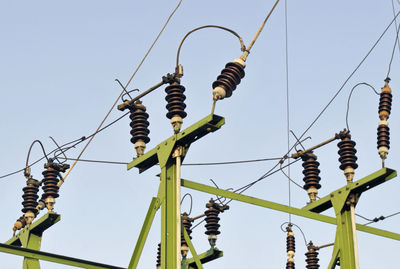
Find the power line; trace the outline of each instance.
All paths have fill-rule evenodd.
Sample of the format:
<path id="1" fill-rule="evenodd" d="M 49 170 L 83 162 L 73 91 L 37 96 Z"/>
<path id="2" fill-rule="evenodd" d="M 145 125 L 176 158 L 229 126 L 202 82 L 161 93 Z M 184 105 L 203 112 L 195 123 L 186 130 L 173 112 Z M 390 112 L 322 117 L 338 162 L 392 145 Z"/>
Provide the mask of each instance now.
<path id="1" fill-rule="evenodd" d="M 129 111 L 111 122 L 100 129 L 91 134 L 87 136 L 83 136 L 79 138 L 66 143 L 49 152 L 47 155 L 54 153 L 60 149 L 58 148 L 64 149 L 61 151 L 65 152 L 73 148 L 74 148 L 81 143 L 99 133 L 111 126 L 129 114 Z M 0 176 L 0 179 L 8 177 L 18 173 L 24 171 L 25 168 L 21 168 L 13 172 Z M 46 157 L 44 156 L 29 164 L 27 166 L 31 167 L 43 160 Z M 59 153 L 61 154 L 56 154 L 55 157 L 57 157 L 63 153 Z M 72 146 L 66 147 L 71 144 L 73 144 Z"/>
<path id="2" fill-rule="evenodd" d="M 335 99 L 339 94 L 347 83 L 360 67 L 368 57 L 378 44 L 386 33 L 387 31 L 399 15 L 400 11 L 399 11 L 382 33 L 374 44 L 368 52 L 363 58 L 361 61 L 351 73 L 344 82 L 339 89 L 324 108 L 322 110 L 302 134 L 299 139 L 301 139 L 312 127 Z"/>
<path id="3" fill-rule="evenodd" d="M 178 4 L 169 16 L 167 20 L 155 39 L 147 51 L 134 72 L 128 81 L 124 88 L 116 99 L 112 106 L 104 118 L 101 122 L 96 131 L 96 132 L 100 130 L 102 126 L 118 102 L 119 100 L 126 90 L 133 78 L 136 74 L 144 62 L 150 52 L 166 27 L 174 14 L 179 7 L 182 1 L 183 0 L 180 0 Z M 95 136 L 94 134 L 89 140 L 82 150 L 79 154 L 76 161 L 75 160 L 69 169 L 68 169 L 64 175 L 60 180 L 57 185 L 59 187 L 62 185 L 66 178 L 75 166 L 80 157 L 82 156 L 86 149 L 94 138 Z"/>
<path id="4" fill-rule="evenodd" d="M 285 56 L 286 82 L 286 107 L 287 135 L 287 150 L 290 151 L 290 121 L 289 90 L 289 66 L 288 45 L 288 26 L 287 5 L 287 0 L 285 0 L 284 10 L 285 16 L 285 52 L 286 58 Z M 288 205 L 291 206 L 291 187 L 290 170 L 290 166 L 288 166 L 288 175 L 285 174 L 281 167 L 281 171 L 287 176 L 288 180 Z M 289 223 L 291 223 L 291 215 L 289 212 Z M 290 164 L 290 159 L 288 159 L 288 164 Z M 282 167 L 282 162 L 281 165 Z"/>
<path id="5" fill-rule="evenodd" d="M 396 23 L 396 27 L 397 31 L 396 32 L 396 37 L 394 43 L 392 52 L 388 68 L 387 76 L 386 77 L 388 78 L 390 74 L 391 70 L 391 67 L 394 56 L 396 46 L 398 42 L 399 36 L 400 27 L 397 29 L 397 25 Z"/>

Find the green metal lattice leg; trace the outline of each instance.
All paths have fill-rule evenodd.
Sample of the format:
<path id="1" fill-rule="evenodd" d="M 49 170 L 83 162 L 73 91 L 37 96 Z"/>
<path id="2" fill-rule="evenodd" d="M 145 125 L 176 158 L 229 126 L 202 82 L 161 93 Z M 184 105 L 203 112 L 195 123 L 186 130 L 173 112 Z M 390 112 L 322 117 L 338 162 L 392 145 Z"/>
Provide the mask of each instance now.
<path id="1" fill-rule="evenodd" d="M 161 269 L 177 268 L 178 257 L 179 257 L 177 242 L 176 238 L 177 234 L 177 225 L 181 225 L 176 222 L 176 216 L 181 213 L 177 211 L 177 203 L 176 205 L 177 198 L 176 183 L 177 185 L 176 174 L 176 166 L 173 162 L 168 164 L 162 168 L 160 176 L 161 180 L 161 184 L 165 191 L 164 201 L 162 202 L 161 211 L 162 226 L 161 229 Z"/>

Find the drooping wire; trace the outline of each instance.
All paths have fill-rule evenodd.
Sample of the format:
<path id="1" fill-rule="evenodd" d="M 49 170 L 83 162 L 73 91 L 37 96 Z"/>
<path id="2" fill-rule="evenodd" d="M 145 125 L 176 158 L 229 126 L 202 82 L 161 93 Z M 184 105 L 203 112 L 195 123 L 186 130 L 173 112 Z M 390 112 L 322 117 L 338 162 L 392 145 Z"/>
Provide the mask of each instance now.
<path id="1" fill-rule="evenodd" d="M 396 37 L 394 43 L 392 52 L 388 68 L 388 71 L 386 77 L 389 78 L 389 74 L 390 76 L 392 62 L 394 57 L 395 49 L 398 43 L 399 38 L 399 34 L 400 28 L 399 26 L 397 30 L 397 24 L 395 24 L 396 26 Z M 396 16 L 395 19 L 396 21 Z"/>
<path id="2" fill-rule="evenodd" d="M 26 163 L 26 167 L 29 167 L 29 159 L 32 148 L 35 143 L 38 143 L 40 146 L 43 152 L 44 156 L 43 158 L 47 158 L 46 159 L 48 162 L 48 158 L 46 152 L 42 143 L 40 140 L 34 140 L 30 146 L 27 154 Z"/>
<path id="3" fill-rule="evenodd" d="M 297 225 L 291 222 L 285 222 L 281 224 L 280 228 L 283 232 L 287 232 L 284 228 L 283 230 L 283 226 L 289 224 L 298 228 L 300 231 L 303 237 L 306 248 L 307 246 L 307 241 L 304 233 L 301 228 Z"/>
<path id="4" fill-rule="evenodd" d="M 388 25 L 371 48 L 356 67 L 346 79 L 339 89 L 331 99 L 328 103 L 317 116 L 306 129 L 302 134 L 299 139 L 301 139 L 312 127 L 318 120 L 326 110 L 339 94 L 345 86 L 347 83 L 357 71 L 360 67 L 362 65 L 378 44 L 386 33 L 390 27 L 399 15 L 400 11 L 399 11 L 393 19 Z"/>
<path id="5" fill-rule="evenodd" d="M 167 20 L 155 39 L 147 51 L 134 72 L 121 92 L 118 97 L 115 101 L 106 115 L 99 125 L 96 131 L 96 132 L 99 131 L 108 117 L 114 109 L 114 108 L 117 104 L 119 100 L 124 93 L 134 77 L 144 62 L 150 52 L 156 43 L 172 17 L 181 4 L 182 0 L 180 0 L 178 4 L 169 16 Z M 69 169 L 66 172 L 62 178 L 57 185 L 60 187 L 62 185 L 66 178 L 75 166 L 80 158 L 83 154 L 93 139 L 94 139 L 95 135 L 93 135 L 89 140 L 80 153 Z"/>
<path id="6" fill-rule="evenodd" d="M 214 25 L 204 25 L 206 26 L 201 26 L 193 29 L 188 32 L 183 38 L 180 43 L 177 52 L 176 61 L 176 65 L 177 69 L 179 65 L 180 54 L 181 48 L 184 42 L 189 35 L 199 30 L 207 28 L 215 28 L 227 31 L 231 33 L 236 36 L 239 40 L 241 48 L 241 51 L 245 51 L 246 49 L 242 37 L 234 31 L 228 28 L 222 26 Z"/>
<path id="7" fill-rule="evenodd" d="M 192 195 L 190 193 L 186 193 L 182 198 L 181 200 L 181 204 L 182 204 L 186 196 L 190 197 L 190 209 L 188 215 L 190 215 L 192 211 L 193 199 Z"/>
<path id="8" fill-rule="evenodd" d="M 379 94 L 374 87 L 369 84 L 365 82 L 363 82 L 356 84 L 351 90 L 347 101 L 346 118 L 346 124 L 347 130 L 350 130 L 348 122 L 348 117 L 350 104 L 350 100 L 353 93 L 354 89 L 361 85 L 364 85 L 370 87 L 379 97 Z"/>

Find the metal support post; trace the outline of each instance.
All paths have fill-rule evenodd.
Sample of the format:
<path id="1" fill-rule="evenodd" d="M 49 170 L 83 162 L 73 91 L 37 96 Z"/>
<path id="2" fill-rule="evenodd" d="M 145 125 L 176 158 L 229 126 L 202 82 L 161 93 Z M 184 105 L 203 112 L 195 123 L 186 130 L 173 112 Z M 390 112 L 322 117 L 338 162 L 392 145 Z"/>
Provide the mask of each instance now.
<path id="1" fill-rule="evenodd" d="M 177 265 L 177 260 L 178 254 L 180 258 L 180 245 L 178 246 L 176 238 L 177 236 L 177 230 L 180 225 L 176 221 L 176 216 L 181 213 L 177 211 L 177 195 L 176 186 L 177 182 L 176 173 L 176 164 L 173 162 L 169 162 L 166 166 L 161 169 L 161 183 L 165 191 L 165 199 L 162 203 L 161 208 L 161 217 L 162 221 L 161 234 L 161 263 L 162 269 L 172 268 L 176 268 L 180 267 L 180 261 Z"/>
<path id="2" fill-rule="evenodd" d="M 60 215 L 53 212 L 49 212 L 39 219 L 30 225 L 28 225 L 12 238 L 5 243 L 8 245 L 21 246 L 27 249 L 35 250 L 39 251 L 41 246 L 41 240 L 43 232 L 54 224 L 60 220 Z M 23 263 L 23 269 L 40 269 L 40 265 L 39 260 L 31 257 L 25 257 Z"/>

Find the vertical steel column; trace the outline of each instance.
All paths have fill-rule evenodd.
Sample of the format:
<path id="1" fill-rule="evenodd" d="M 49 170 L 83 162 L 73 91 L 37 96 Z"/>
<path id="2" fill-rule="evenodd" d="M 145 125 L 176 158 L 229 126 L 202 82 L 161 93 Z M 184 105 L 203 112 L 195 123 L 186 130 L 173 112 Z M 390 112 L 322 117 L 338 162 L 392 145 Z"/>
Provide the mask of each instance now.
<path id="1" fill-rule="evenodd" d="M 21 238 L 22 247 L 34 250 L 40 250 L 41 244 L 41 236 L 36 235 L 32 233 L 28 230 L 26 230 L 26 234 L 22 237 Z M 40 269 L 40 265 L 39 260 L 31 258 L 25 257 L 24 258 L 23 265 L 23 269 Z"/>
<path id="2" fill-rule="evenodd" d="M 162 221 L 161 234 L 161 268 L 164 269 L 176 268 L 180 267 L 180 261 L 177 265 L 177 257 L 181 254 L 177 251 L 180 246 L 178 246 L 176 238 L 177 236 L 177 229 L 179 224 L 176 222 L 177 218 L 175 217 L 181 212 L 177 212 L 177 186 L 176 188 L 177 180 L 176 175 L 177 169 L 176 165 L 173 159 L 170 159 L 167 163 L 165 167 L 162 167 L 160 176 L 161 178 L 161 183 L 165 191 L 165 199 L 162 203 L 161 208 L 161 217 Z"/>
<path id="3" fill-rule="evenodd" d="M 338 251 L 340 263 L 341 268 L 352 269 L 356 269 L 355 244 L 354 245 L 353 230 L 352 219 L 350 209 L 348 202 L 349 194 L 349 188 L 348 190 L 336 196 L 332 197 L 332 204 L 334 208 L 336 216 L 337 227 L 336 232 L 335 247 L 337 246 L 339 251 Z"/>

